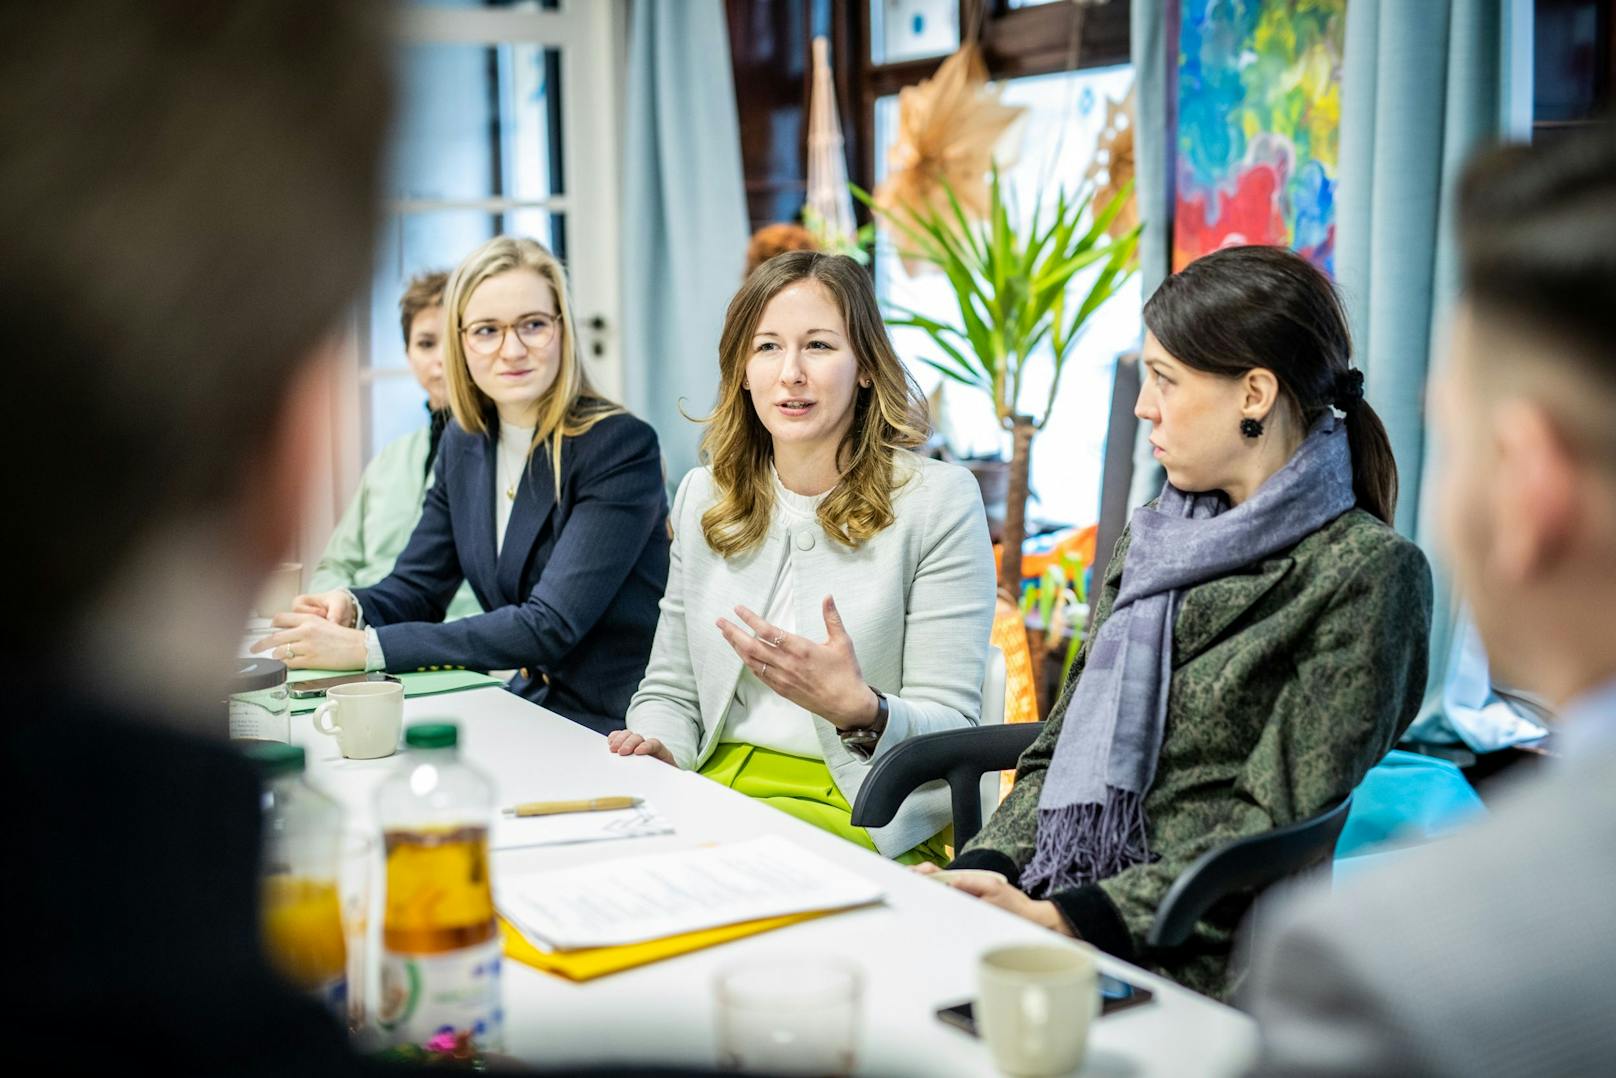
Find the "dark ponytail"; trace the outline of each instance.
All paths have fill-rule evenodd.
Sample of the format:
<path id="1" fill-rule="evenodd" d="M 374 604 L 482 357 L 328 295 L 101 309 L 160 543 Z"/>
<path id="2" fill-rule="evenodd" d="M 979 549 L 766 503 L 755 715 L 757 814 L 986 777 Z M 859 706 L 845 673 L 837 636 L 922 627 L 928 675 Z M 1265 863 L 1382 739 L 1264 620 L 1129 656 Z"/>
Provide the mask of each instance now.
<path id="1" fill-rule="evenodd" d="M 1145 324 L 1168 353 L 1192 369 L 1235 378 L 1254 368 L 1268 369 L 1278 378 L 1282 396 L 1296 409 L 1305 430 L 1332 405 L 1345 413 L 1357 505 L 1387 524 L 1393 523 L 1398 489 L 1396 466 L 1386 428 L 1363 396 L 1363 373 L 1351 367 L 1351 339 L 1344 308 L 1330 279 L 1306 260 L 1282 247 L 1246 246 L 1223 249 L 1200 258 L 1165 280 L 1143 308 Z"/>
<path id="2" fill-rule="evenodd" d="M 1392 524 L 1395 512 L 1398 490 L 1397 468 L 1388 434 L 1382 421 L 1363 397 L 1363 378 L 1361 370 L 1351 369 L 1338 373 L 1336 394 L 1332 404 L 1344 413 L 1353 467 L 1355 495 L 1358 505 L 1385 523 Z"/>

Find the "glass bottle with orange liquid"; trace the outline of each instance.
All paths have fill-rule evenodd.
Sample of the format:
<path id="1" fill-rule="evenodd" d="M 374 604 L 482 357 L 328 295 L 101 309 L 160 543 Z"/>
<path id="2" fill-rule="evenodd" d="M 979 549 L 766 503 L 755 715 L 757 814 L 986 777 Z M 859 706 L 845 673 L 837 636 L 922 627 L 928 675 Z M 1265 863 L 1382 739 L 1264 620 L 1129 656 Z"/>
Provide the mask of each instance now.
<path id="1" fill-rule="evenodd" d="M 503 1018 L 500 990 L 501 943 L 496 922 L 489 871 L 488 833 L 495 798 L 491 781 L 458 757 L 458 731 L 453 723 L 421 723 L 406 729 L 407 753 L 400 767 L 377 789 L 376 808 L 385 848 L 385 888 L 379 1020 L 394 1044 L 441 1044 L 448 1038 L 486 1051 L 500 1048 Z"/>
<path id="2" fill-rule="evenodd" d="M 304 780 L 305 754 L 302 747 L 288 744 L 265 744 L 249 750 L 263 777 L 264 850 L 262 908 L 265 951 L 273 967 L 297 987 L 321 1000 L 340 1021 L 346 1021 L 347 967 L 339 878 L 343 832 L 343 809 Z"/>

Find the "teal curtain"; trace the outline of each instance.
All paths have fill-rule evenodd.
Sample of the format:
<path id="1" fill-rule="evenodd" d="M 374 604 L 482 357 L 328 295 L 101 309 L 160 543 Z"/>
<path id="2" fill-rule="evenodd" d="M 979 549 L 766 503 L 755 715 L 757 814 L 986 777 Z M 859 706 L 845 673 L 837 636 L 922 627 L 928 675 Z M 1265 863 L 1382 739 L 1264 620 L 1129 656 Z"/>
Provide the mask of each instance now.
<path id="1" fill-rule="evenodd" d="M 1410 736 L 1418 740 L 1451 741 L 1457 736 L 1478 748 L 1496 747 L 1463 735 L 1496 701 L 1437 552 L 1431 480 L 1441 465 L 1425 424 L 1426 390 L 1433 365 L 1440 362 L 1442 333 L 1459 285 L 1449 195 L 1466 159 L 1478 146 L 1507 133 L 1511 0 L 1349 0 L 1343 79 L 1336 271 L 1351 318 L 1358 363 L 1366 373 L 1368 398 L 1387 426 L 1402 481 L 1395 523 L 1401 531 L 1417 540 L 1432 559 L 1437 585 L 1426 702 Z"/>
<path id="2" fill-rule="evenodd" d="M 1169 79 L 1164 3 L 1134 2 L 1130 10 L 1130 51 L 1135 80 L 1135 198 L 1145 229 L 1141 244 L 1140 267 L 1142 294 L 1148 299 L 1168 273 L 1170 260 L 1171 220 L 1168 186 L 1171 164 L 1168 157 L 1169 134 L 1167 130 Z"/>
<path id="3" fill-rule="evenodd" d="M 722 0 L 637 0 L 631 5 L 625 93 L 622 230 L 624 403 L 658 431 L 671 485 L 696 463 L 699 428 L 680 413 L 702 416 L 714 405 L 718 371 L 717 348 L 725 308 L 740 282 L 748 235 L 737 113 Z"/>
<path id="4" fill-rule="evenodd" d="M 1130 56 L 1135 75 L 1135 197 L 1144 227 L 1140 255 L 1141 294 L 1148 299 L 1168 274 L 1170 266 L 1172 216 L 1168 184 L 1172 166 L 1169 156 L 1168 105 L 1170 80 L 1166 6 L 1181 0 L 1165 0 L 1159 3 L 1134 1 L 1130 9 Z M 1159 494 L 1165 476 L 1151 453 L 1149 424 L 1141 423 L 1136 434 L 1129 505 L 1143 505 Z"/>

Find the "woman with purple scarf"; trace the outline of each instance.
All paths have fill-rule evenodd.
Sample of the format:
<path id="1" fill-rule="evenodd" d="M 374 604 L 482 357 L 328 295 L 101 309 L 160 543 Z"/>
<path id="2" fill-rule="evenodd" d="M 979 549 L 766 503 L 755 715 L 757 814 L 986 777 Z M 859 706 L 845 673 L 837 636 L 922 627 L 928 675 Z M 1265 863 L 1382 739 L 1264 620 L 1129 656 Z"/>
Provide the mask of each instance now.
<path id="1" fill-rule="evenodd" d="M 1168 478 L 1159 498 L 1136 511 L 1108 566 L 1090 635 L 1042 734 L 1021 759 L 1013 792 L 951 867 L 987 870 L 956 877 L 956 885 L 1022 916 L 1222 998 L 1233 988 L 1227 960 L 1244 903 L 1223 903 L 1202 921 L 1187 944 L 1166 954 L 1143 946 L 1158 905 L 1175 879 L 1201 854 L 1237 838 L 1305 819 L 1341 801 L 1395 742 L 1416 715 L 1426 683 L 1432 581 L 1425 557 L 1391 527 L 1397 471 L 1384 427 L 1364 398 L 1343 310 L 1331 282 L 1305 260 L 1281 248 L 1249 246 L 1210 253 L 1166 280 L 1144 308 L 1146 378 L 1135 407 Z"/>

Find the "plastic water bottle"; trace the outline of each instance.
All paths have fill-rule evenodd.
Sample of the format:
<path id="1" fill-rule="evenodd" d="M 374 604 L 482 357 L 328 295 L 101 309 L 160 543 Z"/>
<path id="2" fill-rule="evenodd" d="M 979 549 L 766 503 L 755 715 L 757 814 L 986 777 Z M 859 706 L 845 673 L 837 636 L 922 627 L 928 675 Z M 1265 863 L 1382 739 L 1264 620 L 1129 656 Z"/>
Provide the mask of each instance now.
<path id="1" fill-rule="evenodd" d="M 377 789 L 376 808 L 385 846 L 385 901 L 379 1022 L 392 1042 L 463 1054 L 467 1049 L 496 1050 L 501 1046 L 503 1016 L 500 989 L 501 945 L 492 898 L 488 838 L 494 803 L 493 783 L 459 758 L 457 726 L 440 722 L 411 725 L 405 732 L 407 752 L 398 769 Z"/>
<path id="2" fill-rule="evenodd" d="M 264 783 L 262 798 L 264 830 L 263 928 L 266 953 L 273 967 L 297 987 L 322 1001 L 339 1021 L 346 1021 L 346 950 L 339 883 L 344 817 L 342 807 L 305 781 L 305 754 L 302 746 L 268 743 L 250 748 L 248 755 L 258 764 Z"/>

